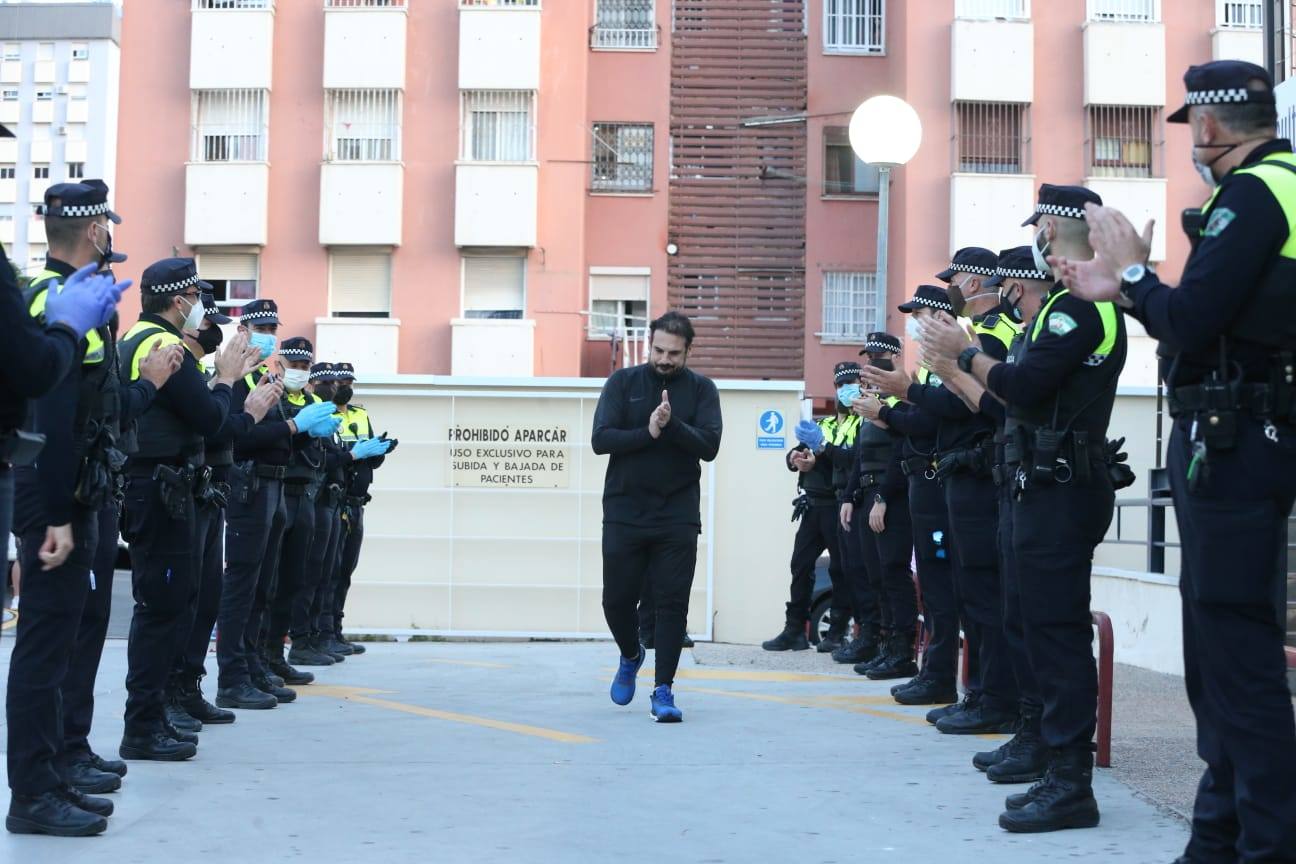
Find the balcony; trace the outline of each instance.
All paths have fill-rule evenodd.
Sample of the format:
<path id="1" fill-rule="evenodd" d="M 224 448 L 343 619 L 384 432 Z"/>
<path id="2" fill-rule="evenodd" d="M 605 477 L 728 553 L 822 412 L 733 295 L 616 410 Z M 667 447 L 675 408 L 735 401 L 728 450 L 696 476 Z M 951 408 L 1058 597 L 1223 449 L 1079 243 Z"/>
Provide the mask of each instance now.
<path id="1" fill-rule="evenodd" d="M 21 102 L 16 101 L 0 101 L 0 123 L 7 124 L 16 124 L 20 122 Z"/>
<path id="2" fill-rule="evenodd" d="M 191 162 L 186 165 L 186 184 L 184 242 L 190 246 L 223 245 L 265 245 L 267 241 L 267 216 L 269 165 L 265 162 L 232 162 Z"/>
<path id="3" fill-rule="evenodd" d="M 0 203 L 15 203 L 17 200 L 17 180 L 10 178 L 6 179 L 0 179 Z"/>
<path id="4" fill-rule="evenodd" d="M 537 239 L 538 166 L 530 164 L 459 163 L 456 168 L 455 219 L 455 242 L 457 246 L 534 247 Z"/>
<path id="5" fill-rule="evenodd" d="M 69 62 L 68 69 L 68 83 L 86 83 L 90 81 L 90 77 L 91 69 L 89 60 L 74 60 Z"/>
<path id="6" fill-rule="evenodd" d="M 88 151 L 89 153 L 88 141 L 84 140 L 68 140 L 65 145 L 65 161 L 69 163 L 84 162 L 88 161 Z"/>
<path id="7" fill-rule="evenodd" d="M 977 20 L 956 18 L 951 26 L 952 70 L 951 87 L 953 100 L 1007 102 L 1027 104 L 1033 102 L 1033 24 L 1028 20 Z"/>
<path id="8" fill-rule="evenodd" d="M 13 164 L 18 162 L 18 153 L 19 151 L 17 138 L 0 138 L 0 163 Z"/>
<path id="9" fill-rule="evenodd" d="M 22 63 L 19 61 L 6 61 L 0 63 L 0 83 L 8 83 L 17 84 L 22 82 Z"/>
<path id="10" fill-rule="evenodd" d="M 1122 20 L 1090 20 L 1084 26 L 1084 100 L 1086 105 L 1151 105 L 1164 106 L 1166 102 L 1166 61 L 1165 28 L 1159 21 Z"/>
<path id="11" fill-rule="evenodd" d="M 84 123 L 88 122 L 89 116 L 89 100 L 74 100 L 68 102 L 66 119 L 68 123 Z"/>
<path id="12" fill-rule="evenodd" d="M 528 319 L 452 319 L 452 341 L 451 375 L 475 377 L 528 377 L 534 375 L 534 357 L 535 321 Z"/>
<path id="13" fill-rule="evenodd" d="M 15 223 L 12 217 L 4 217 L 0 219 L 0 243 L 2 243 L 7 247 L 11 247 L 15 239 Z M 10 184 L 13 181 L 2 181 Z M 1 197 L 0 200 L 6 200 Z"/>
<path id="14" fill-rule="evenodd" d="M 965 246 L 983 246 L 994 250 L 1022 245 L 1026 230 L 1018 226 L 1034 211 L 1036 177 L 1026 174 L 953 173 L 951 177 L 951 209 L 950 252 Z"/>
<path id="15" fill-rule="evenodd" d="M 28 199 L 30 204 L 39 204 L 44 202 L 45 193 L 51 184 L 51 181 L 47 178 L 42 179 L 33 179 L 29 184 L 29 192 Z"/>
<path id="16" fill-rule="evenodd" d="M 398 357 L 400 320 L 395 318 L 345 318 L 319 317 L 315 319 L 316 326 L 315 341 L 316 355 L 322 357 L 346 358 L 363 376 L 396 374 L 398 370 Z"/>
<path id="17" fill-rule="evenodd" d="M 591 29 L 590 48 L 601 51 L 655 51 L 658 47 L 660 29 L 656 23 L 655 0 L 597 0 L 595 24 Z"/>
<path id="18" fill-rule="evenodd" d="M 41 60 L 34 63 L 34 76 L 33 80 L 38 84 L 47 83 L 51 84 L 55 82 L 56 76 L 55 62 L 51 60 Z"/>
<path id="19" fill-rule="evenodd" d="M 272 0 L 193 0 L 191 19 L 190 88 L 196 90 L 231 89 L 270 89 L 272 80 L 274 6 Z"/>
<path id="20" fill-rule="evenodd" d="M 32 104 L 32 122 L 38 124 L 49 124 L 53 122 L 54 116 L 54 103 L 50 100 L 38 100 Z"/>
<path id="21" fill-rule="evenodd" d="M 47 164 L 53 161 L 53 142 L 47 138 L 42 140 L 35 140 L 31 142 L 30 151 L 30 161 L 35 164 Z"/>
<path id="22" fill-rule="evenodd" d="M 540 77 L 540 34 L 541 16 L 539 4 L 518 2 L 489 5 L 461 5 L 459 43 L 459 88 L 463 90 L 538 90 Z"/>
<path id="23" fill-rule="evenodd" d="M 30 244 L 36 243 L 43 244 L 47 244 L 46 228 L 44 218 L 40 219 L 32 219 L 28 221 L 27 242 Z"/>
<path id="24" fill-rule="evenodd" d="M 1263 19 L 1263 3 L 1258 0 L 1216 0 L 1216 28 L 1212 32 L 1212 59 L 1217 60 L 1243 60 L 1264 66 Z"/>
<path id="25" fill-rule="evenodd" d="M 379 3 L 368 0 L 325 0 L 325 41 L 323 83 L 325 89 L 360 88 L 403 89 L 405 84 L 407 10 L 404 0 Z"/>
<path id="26" fill-rule="evenodd" d="M 397 246 L 402 242 L 403 166 L 397 162 L 339 162 L 324 162 L 321 168 L 319 243 L 328 246 L 351 245 L 378 246 Z"/>
<path id="27" fill-rule="evenodd" d="M 1149 219 L 1155 219 L 1158 227 L 1167 225 L 1167 180 L 1163 178 L 1139 178 L 1087 177 L 1083 183 L 1102 197 L 1104 203 L 1123 212 L 1140 232 Z M 1154 234 L 1150 259 L 1155 262 L 1166 261 L 1166 230 L 1156 230 Z"/>

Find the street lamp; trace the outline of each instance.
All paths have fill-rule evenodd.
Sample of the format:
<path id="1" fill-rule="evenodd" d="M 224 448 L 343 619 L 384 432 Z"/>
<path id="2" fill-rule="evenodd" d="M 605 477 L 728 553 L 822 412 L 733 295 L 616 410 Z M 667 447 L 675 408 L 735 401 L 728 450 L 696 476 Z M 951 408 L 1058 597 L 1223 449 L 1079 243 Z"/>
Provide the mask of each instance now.
<path id="1" fill-rule="evenodd" d="M 908 163 L 916 153 L 922 140 L 921 122 L 915 110 L 904 100 L 894 96 L 883 95 L 870 98 L 860 105 L 853 114 L 849 126 L 849 140 L 853 151 L 860 160 L 877 168 L 879 172 L 879 200 L 877 242 L 877 284 L 879 295 L 885 304 L 887 288 L 889 197 L 891 169 Z"/>

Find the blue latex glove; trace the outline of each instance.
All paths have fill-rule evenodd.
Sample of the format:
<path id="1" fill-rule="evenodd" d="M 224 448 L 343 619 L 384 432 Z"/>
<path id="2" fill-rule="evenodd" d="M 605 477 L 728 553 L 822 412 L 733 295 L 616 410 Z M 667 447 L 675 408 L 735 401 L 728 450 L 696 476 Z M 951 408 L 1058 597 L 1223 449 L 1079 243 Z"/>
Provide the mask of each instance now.
<path id="1" fill-rule="evenodd" d="M 333 414 L 336 409 L 332 402 L 318 402 L 307 406 L 297 413 L 294 419 L 299 431 L 307 433 L 313 437 L 325 437 L 332 434 L 340 422 L 340 418 L 333 418 Z"/>
<path id="2" fill-rule="evenodd" d="M 104 325 L 110 320 L 123 291 L 131 286 L 131 281 L 116 283 L 110 275 L 97 273 L 98 263 L 84 266 L 67 279 L 59 290 L 50 290 L 47 294 L 45 313 L 47 323 L 65 325 L 82 337 L 91 330 Z"/>
<path id="3" fill-rule="evenodd" d="M 390 448 L 392 442 L 376 438 L 369 438 L 359 442 L 353 447 L 352 452 L 355 459 L 358 460 L 380 456 L 386 454 Z"/>
<path id="4" fill-rule="evenodd" d="M 825 439 L 822 429 L 816 424 L 810 421 L 802 420 L 795 427 L 794 434 L 799 443 L 803 444 L 816 453 L 821 452 L 825 444 Z"/>
<path id="5" fill-rule="evenodd" d="M 330 416 L 316 424 L 309 433 L 313 438 L 327 438 L 333 436 L 337 431 L 340 426 L 341 418 L 330 415 Z"/>

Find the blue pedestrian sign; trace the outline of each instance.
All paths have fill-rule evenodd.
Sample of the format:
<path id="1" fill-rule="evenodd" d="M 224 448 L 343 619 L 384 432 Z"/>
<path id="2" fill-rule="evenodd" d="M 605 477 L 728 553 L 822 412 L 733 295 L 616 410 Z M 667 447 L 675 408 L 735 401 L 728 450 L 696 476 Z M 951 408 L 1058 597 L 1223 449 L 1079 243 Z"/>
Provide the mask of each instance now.
<path id="1" fill-rule="evenodd" d="M 759 421 L 759 433 L 757 437 L 758 449 L 775 449 L 782 450 L 786 448 L 786 440 L 782 434 L 785 428 L 785 419 L 782 412 L 775 410 L 767 410 L 761 414 Z"/>

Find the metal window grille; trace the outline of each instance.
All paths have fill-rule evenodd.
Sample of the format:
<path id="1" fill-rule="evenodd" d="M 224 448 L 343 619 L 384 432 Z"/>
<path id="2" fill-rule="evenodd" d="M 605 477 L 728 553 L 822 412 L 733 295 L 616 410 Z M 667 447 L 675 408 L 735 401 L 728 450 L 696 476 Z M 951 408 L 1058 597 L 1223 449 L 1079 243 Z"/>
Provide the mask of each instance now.
<path id="1" fill-rule="evenodd" d="M 1030 0 L 956 0 L 955 11 L 956 18 L 988 20 L 1030 20 Z"/>
<path id="2" fill-rule="evenodd" d="M 823 186 L 823 194 L 827 196 L 877 196 L 880 188 L 880 177 L 878 169 L 861 161 L 850 146 L 847 127 L 829 126 L 824 129 L 825 156 Z"/>
<path id="3" fill-rule="evenodd" d="M 1130 178 L 1163 176 L 1162 158 L 1164 139 L 1161 109 L 1153 106 L 1089 106 L 1086 113 L 1086 135 L 1087 175 L 1097 177 L 1125 177 Z"/>
<path id="4" fill-rule="evenodd" d="M 1030 139 L 1027 106 L 1019 103 L 957 102 L 954 106 L 953 170 L 961 172 L 999 174 L 1020 174 L 1029 172 L 1028 156 Z"/>
<path id="5" fill-rule="evenodd" d="M 403 8 L 407 6 L 406 0 L 325 0 L 325 8 Z"/>
<path id="6" fill-rule="evenodd" d="M 535 160 L 535 95 L 533 91 L 462 91 L 461 158 L 467 161 L 482 162 L 522 162 Z"/>
<path id="7" fill-rule="evenodd" d="M 1089 19 L 1096 21 L 1155 23 L 1160 21 L 1160 0 L 1089 0 Z"/>
<path id="8" fill-rule="evenodd" d="M 274 0 L 193 0 L 192 9 L 197 10 L 235 10 L 258 9 L 274 9 Z"/>
<path id="9" fill-rule="evenodd" d="M 835 53 L 881 54 L 885 52 L 885 0 L 824 0 L 824 50 Z"/>
<path id="10" fill-rule="evenodd" d="M 268 151 L 268 104 L 267 91 L 258 89 L 194 91 L 192 102 L 192 127 L 191 160 L 195 162 L 266 161 Z"/>
<path id="11" fill-rule="evenodd" d="M 593 168 L 591 188 L 596 191 L 611 192 L 647 192 L 653 189 L 653 151 L 654 127 L 650 124 L 594 123 Z"/>
<path id="12" fill-rule="evenodd" d="M 401 132 L 401 95 L 399 91 L 387 89 L 367 90 L 340 89 L 326 91 L 325 122 L 325 161 L 399 161 Z"/>
<path id="13" fill-rule="evenodd" d="M 1221 28 L 1236 29 L 1261 29 L 1263 25 L 1263 9 L 1264 3 L 1260 0 L 1217 0 L 1216 7 L 1217 26 Z"/>
<path id="14" fill-rule="evenodd" d="M 656 23 L 655 0 L 597 0 L 596 21 L 591 37 L 591 47 L 598 49 L 643 50 L 655 49 L 658 45 L 658 29 Z"/>
<path id="15" fill-rule="evenodd" d="M 523 8 L 528 7 L 535 8 L 540 6 L 540 0 L 460 0 L 460 8 L 494 7 L 505 8 Z"/>
<path id="16" fill-rule="evenodd" d="M 857 272 L 828 272 L 823 274 L 823 332 L 819 335 L 824 342 L 838 341 L 863 342 L 869 332 L 879 330 L 884 319 L 883 302 L 877 289 L 876 274 Z"/>

